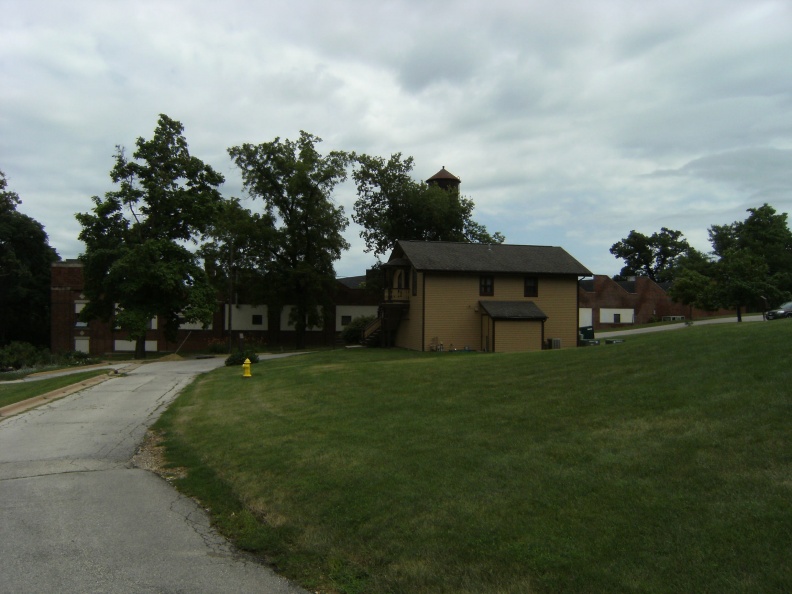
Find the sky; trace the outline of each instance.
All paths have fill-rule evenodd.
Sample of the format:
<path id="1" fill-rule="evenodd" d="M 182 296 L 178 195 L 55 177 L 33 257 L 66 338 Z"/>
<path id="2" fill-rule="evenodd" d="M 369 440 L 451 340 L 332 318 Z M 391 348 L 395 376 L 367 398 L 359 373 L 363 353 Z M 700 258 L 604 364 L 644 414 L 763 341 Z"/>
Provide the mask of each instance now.
<path id="1" fill-rule="evenodd" d="M 561 246 L 595 274 L 614 275 L 623 265 L 608 249 L 632 230 L 650 235 L 664 227 L 681 231 L 694 247 L 709 252 L 708 227 L 746 219 L 746 209 L 768 203 L 779 212 L 792 212 L 792 0 L 477 0 L 469 1 L 401 0 L 224 0 L 135 0 L 0 0 L 0 169 L 23 202 L 17 209 L 41 223 L 62 259 L 77 257 L 83 250 L 75 213 L 91 211 L 91 197 L 115 190 L 109 176 L 116 145 L 133 152 L 136 138 L 151 138 L 160 113 L 182 122 L 191 153 L 225 175 L 224 196 L 245 198 L 241 178 L 227 153 L 228 146 L 298 138 L 301 129 L 323 139 L 319 151 L 343 150 L 387 157 L 395 153 L 415 158 L 414 179 L 425 180 L 444 167 L 462 180 L 461 193 L 475 203 L 474 219 L 513 244 Z M 374 263 L 352 222 L 344 235 L 352 246 L 335 265 L 338 276 L 358 276 Z M 350 180 L 336 189 L 333 198 L 350 216 L 357 195 Z M 242 201 L 255 210 L 255 200 Z"/>

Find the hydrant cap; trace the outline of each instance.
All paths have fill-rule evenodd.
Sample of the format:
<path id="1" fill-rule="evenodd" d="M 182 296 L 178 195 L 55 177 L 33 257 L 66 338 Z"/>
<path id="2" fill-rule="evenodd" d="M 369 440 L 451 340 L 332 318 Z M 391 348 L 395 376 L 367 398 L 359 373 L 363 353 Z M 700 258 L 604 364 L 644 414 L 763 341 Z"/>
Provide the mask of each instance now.
<path id="1" fill-rule="evenodd" d="M 247 365 L 251 364 L 250 360 L 248 359 L 250 358 L 246 358 L 244 362 L 244 364 L 248 364 Z"/>

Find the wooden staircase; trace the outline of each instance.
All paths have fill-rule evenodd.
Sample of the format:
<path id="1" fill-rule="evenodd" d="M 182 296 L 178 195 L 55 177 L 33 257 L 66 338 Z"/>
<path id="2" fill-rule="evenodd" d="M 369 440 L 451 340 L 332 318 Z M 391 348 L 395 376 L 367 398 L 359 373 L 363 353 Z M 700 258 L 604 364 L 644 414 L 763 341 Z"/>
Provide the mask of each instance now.
<path id="1" fill-rule="evenodd" d="M 367 347 L 374 347 L 381 346 L 382 328 L 382 318 L 378 317 L 366 326 L 362 332 L 361 343 L 362 344 Z"/>

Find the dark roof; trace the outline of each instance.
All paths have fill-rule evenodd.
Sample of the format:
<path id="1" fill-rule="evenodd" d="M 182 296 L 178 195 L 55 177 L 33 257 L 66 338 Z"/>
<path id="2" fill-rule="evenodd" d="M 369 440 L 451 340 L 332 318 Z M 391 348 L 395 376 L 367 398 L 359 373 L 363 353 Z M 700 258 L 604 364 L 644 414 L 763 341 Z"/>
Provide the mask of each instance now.
<path id="1" fill-rule="evenodd" d="M 635 294 L 636 292 L 636 281 L 616 281 L 617 284 L 628 293 Z"/>
<path id="2" fill-rule="evenodd" d="M 595 292 L 595 288 L 594 279 L 582 279 L 578 282 L 581 289 L 587 292 Z"/>
<path id="3" fill-rule="evenodd" d="M 442 242 L 398 241 L 390 259 L 406 257 L 417 270 L 426 271 L 514 273 L 521 274 L 559 274 L 585 276 L 592 276 L 591 272 L 560 247 Z"/>
<path id="4" fill-rule="evenodd" d="M 384 266 L 389 267 L 408 266 L 411 264 L 408 259 L 402 258 L 392 258 L 387 262 L 382 265 Z"/>
<path id="5" fill-rule="evenodd" d="M 435 174 L 426 181 L 428 182 L 440 180 L 451 180 L 459 182 L 461 181 L 460 179 L 446 170 L 443 165 L 442 169 Z"/>
<path id="6" fill-rule="evenodd" d="M 522 319 L 545 320 L 549 317 L 533 302 L 517 301 L 479 301 L 482 308 L 492 319 Z"/>
<path id="7" fill-rule="evenodd" d="M 337 279 L 338 282 L 351 289 L 356 289 L 360 288 L 360 285 L 366 281 L 366 275 L 358 276 L 340 278 Z"/>

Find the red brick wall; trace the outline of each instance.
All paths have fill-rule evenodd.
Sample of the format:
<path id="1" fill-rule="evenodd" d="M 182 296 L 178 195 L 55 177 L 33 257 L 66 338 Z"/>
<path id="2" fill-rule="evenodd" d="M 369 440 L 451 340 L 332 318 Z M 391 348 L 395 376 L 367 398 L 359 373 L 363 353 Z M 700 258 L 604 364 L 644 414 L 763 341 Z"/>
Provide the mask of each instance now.
<path id="1" fill-rule="evenodd" d="M 581 308 L 591 308 L 594 328 L 599 329 L 625 326 L 622 324 L 601 324 L 599 313 L 600 308 L 613 309 L 633 309 L 635 314 L 635 324 L 643 324 L 661 320 L 665 316 L 684 316 L 686 320 L 692 320 L 709 317 L 733 314 L 730 310 L 705 311 L 675 302 L 669 296 L 658 284 L 646 277 L 637 277 L 634 284 L 634 292 L 629 292 L 606 275 L 595 275 L 593 280 L 594 292 L 586 291 L 579 285 L 579 300 Z"/>

